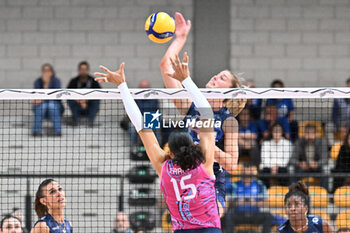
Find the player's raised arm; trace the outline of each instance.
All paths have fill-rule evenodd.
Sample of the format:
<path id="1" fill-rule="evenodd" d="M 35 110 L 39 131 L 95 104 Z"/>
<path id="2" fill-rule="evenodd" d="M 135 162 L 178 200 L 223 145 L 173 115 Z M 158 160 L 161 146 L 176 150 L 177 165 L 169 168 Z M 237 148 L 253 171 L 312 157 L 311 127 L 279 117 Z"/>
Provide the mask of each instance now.
<path id="1" fill-rule="evenodd" d="M 172 65 L 169 58 L 175 58 L 176 54 L 178 56 L 185 44 L 187 39 L 188 34 L 191 28 L 191 24 L 190 19 L 186 21 L 181 13 L 177 12 L 175 14 L 175 22 L 176 26 L 175 33 L 175 37 L 174 39 L 168 48 L 162 59 L 160 63 L 160 68 L 164 83 L 166 88 L 182 88 L 181 82 L 168 76 L 168 74 L 174 72 Z M 173 100 L 176 107 L 182 114 L 186 114 L 191 104 L 191 100 Z"/>
<path id="2" fill-rule="evenodd" d="M 142 115 L 135 101 L 131 95 L 127 86 L 125 79 L 124 67 L 124 63 L 122 63 L 117 71 L 113 72 L 103 66 L 99 67 L 107 73 L 102 73 L 96 72 L 95 75 L 100 76 L 94 80 L 101 82 L 112 82 L 117 86 L 120 91 L 124 105 L 124 106 L 129 117 L 140 137 L 146 149 L 147 154 L 150 160 L 158 175 L 162 174 L 161 173 L 161 167 L 166 158 L 166 153 L 161 149 L 157 140 L 152 130 L 143 129 L 142 124 L 143 120 Z"/>
<path id="3" fill-rule="evenodd" d="M 194 103 L 198 109 L 200 114 L 201 122 L 202 127 L 199 126 L 200 132 L 200 146 L 202 151 L 205 156 L 206 160 L 204 166 L 208 173 L 214 175 L 213 171 L 213 167 L 215 150 L 215 139 L 214 135 L 213 124 L 209 124 L 214 120 L 213 112 L 211 106 L 208 101 L 200 91 L 191 78 L 188 67 L 188 57 L 186 52 L 183 58 L 182 64 L 176 54 L 175 59 L 170 58 L 170 61 L 174 70 L 174 73 L 168 75 L 182 83 L 185 88 L 190 94 Z"/>

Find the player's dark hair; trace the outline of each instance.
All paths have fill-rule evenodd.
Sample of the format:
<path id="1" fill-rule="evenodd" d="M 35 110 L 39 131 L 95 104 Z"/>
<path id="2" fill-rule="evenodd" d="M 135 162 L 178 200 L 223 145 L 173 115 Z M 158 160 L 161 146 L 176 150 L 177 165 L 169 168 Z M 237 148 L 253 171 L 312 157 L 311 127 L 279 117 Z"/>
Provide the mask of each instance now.
<path id="1" fill-rule="evenodd" d="M 205 162 L 205 157 L 198 145 L 194 145 L 192 138 L 188 132 L 181 130 L 174 130 L 169 136 L 168 144 L 171 151 L 174 155 L 173 161 L 180 166 L 182 170 L 194 169 L 200 165 L 201 163 Z"/>
<path id="2" fill-rule="evenodd" d="M 44 197 L 43 192 L 43 188 L 47 186 L 49 184 L 56 181 L 53 179 L 46 179 L 40 184 L 36 193 L 34 205 L 35 211 L 38 217 L 39 218 L 40 218 L 44 216 L 48 213 L 48 209 L 46 205 L 43 205 L 40 201 L 40 199 Z"/>
<path id="3" fill-rule="evenodd" d="M 310 208 L 309 192 L 307 187 L 305 183 L 301 181 L 297 181 L 299 182 L 293 183 L 289 186 L 289 191 L 285 196 L 284 203 L 286 204 L 289 198 L 293 196 L 296 196 L 301 197 L 301 198 L 306 206 L 310 209 L 309 206 Z"/>
<path id="4" fill-rule="evenodd" d="M 1 223 L 0 228 L 2 232 L 3 230 L 3 225 L 6 220 L 9 219 L 13 218 L 17 220 L 21 223 L 20 219 L 12 215 L 8 214 L 6 215 L 2 218 L 0 225 Z"/>

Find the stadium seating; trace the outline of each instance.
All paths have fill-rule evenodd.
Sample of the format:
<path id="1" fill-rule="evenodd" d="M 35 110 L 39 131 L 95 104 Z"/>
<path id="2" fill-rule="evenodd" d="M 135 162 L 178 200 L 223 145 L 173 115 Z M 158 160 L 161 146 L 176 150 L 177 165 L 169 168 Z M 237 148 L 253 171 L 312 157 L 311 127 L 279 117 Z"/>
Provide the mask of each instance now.
<path id="1" fill-rule="evenodd" d="M 288 187 L 286 186 L 271 186 L 267 191 L 268 195 L 268 199 L 269 207 L 283 207 L 284 205 L 284 197 L 285 195 L 288 191 Z"/>
<path id="2" fill-rule="evenodd" d="M 333 161 L 336 162 L 337 159 L 339 154 L 340 149 L 343 143 L 344 142 L 336 142 L 331 148 L 330 156 Z"/>
<path id="3" fill-rule="evenodd" d="M 322 122 L 318 121 L 302 121 L 298 123 L 298 126 L 299 138 L 304 137 L 304 132 L 306 124 L 307 125 L 312 125 L 316 127 L 316 136 L 321 138 L 322 137 L 324 136 L 324 130 L 322 124 Z"/>
<path id="4" fill-rule="evenodd" d="M 334 193 L 334 204 L 339 207 L 350 207 L 350 186 L 343 186 L 336 189 L 336 191 Z"/>
<path id="5" fill-rule="evenodd" d="M 350 210 L 343 210 L 345 211 L 341 211 L 337 216 L 336 221 L 336 225 L 338 229 L 341 228 L 346 227 L 350 227 Z"/>
<path id="6" fill-rule="evenodd" d="M 311 202 L 312 207 L 327 207 L 329 203 L 328 194 L 327 190 L 324 188 L 320 186 L 309 186 L 309 191 Z"/>

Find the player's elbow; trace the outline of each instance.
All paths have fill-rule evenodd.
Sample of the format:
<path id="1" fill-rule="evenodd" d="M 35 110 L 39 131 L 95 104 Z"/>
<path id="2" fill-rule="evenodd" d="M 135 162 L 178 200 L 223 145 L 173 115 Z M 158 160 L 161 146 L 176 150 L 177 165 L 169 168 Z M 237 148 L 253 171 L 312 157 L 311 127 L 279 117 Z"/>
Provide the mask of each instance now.
<path id="1" fill-rule="evenodd" d="M 161 60 L 159 65 L 161 70 L 163 70 L 167 68 L 168 64 L 168 62 L 166 58 L 164 56 L 162 60 Z"/>
<path id="2" fill-rule="evenodd" d="M 238 167 L 237 163 L 232 163 L 227 165 L 226 164 L 225 170 L 230 174 L 235 174 L 235 173 L 238 168 Z"/>

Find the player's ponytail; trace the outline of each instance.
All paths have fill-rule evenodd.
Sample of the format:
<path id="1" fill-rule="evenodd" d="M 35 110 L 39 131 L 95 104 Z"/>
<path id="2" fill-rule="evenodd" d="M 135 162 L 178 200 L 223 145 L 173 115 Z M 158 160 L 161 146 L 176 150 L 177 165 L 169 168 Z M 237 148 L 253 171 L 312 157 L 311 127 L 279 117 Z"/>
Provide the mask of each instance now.
<path id="1" fill-rule="evenodd" d="M 34 205 L 36 214 L 37 214 L 38 218 L 42 218 L 44 216 L 48 213 L 48 209 L 46 205 L 43 205 L 40 201 L 40 199 L 44 197 L 43 194 L 43 190 L 41 190 L 49 184 L 55 181 L 56 180 L 50 179 L 46 179 L 40 184 L 36 193 L 35 201 Z"/>
<path id="2" fill-rule="evenodd" d="M 308 208 L 310 207 L 309 192 L 307 187 L 305 183 L 301 181 L 297 181 L 299 182 L 293 183 L 289 186 L 289 191 L 285 196 L 285 204 L 291 196 L 297 196 L 301 197 L 304 203 Z"/>
<path id="3" fill-rule="evenodd" d="M 199 146 L 193 144 L 192 138 L 188 132 L 175 130 L 170 134 L 168 143 L 170 150 L 174 155 L 173 161 L 180 166 L 182 170 L 194 169 L 200 165 L 200 164 L 205 162 L 205 158 Z"/>
<path id="4" fill-rule="evenodd" d="M 247 100 L 248 99 L 225 99 L 223 105 L 229 110 L 231 114 L 235 117 L 243 110 L 246 104 Z M 245 87 L 242 83 L 243 78 L 242 78 L 235 74 L 227 70 L 232 77 L 232 88 L 243 88 Z"/>

